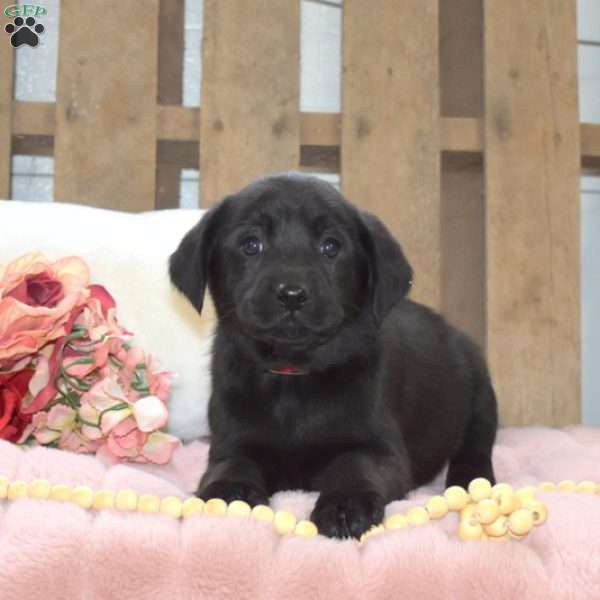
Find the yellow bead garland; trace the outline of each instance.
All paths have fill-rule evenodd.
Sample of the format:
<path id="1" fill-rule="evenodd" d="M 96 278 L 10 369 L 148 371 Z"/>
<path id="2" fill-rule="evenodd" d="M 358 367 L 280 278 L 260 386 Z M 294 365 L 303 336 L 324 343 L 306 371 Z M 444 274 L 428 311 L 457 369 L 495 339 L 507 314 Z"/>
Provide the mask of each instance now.
<path id="1" fill-rule="evenodd" d="M 430 497 L 424 505 L 413 507 L 404 514 L 390 514 L 382 524 L 375 526 L 361 536 L 360 543 L 384 531 L 417 527 L 444 517 L 450 512 L 459 512 L 459 536 L 465 540 L 480 540 L 503 541 L 510 539 L 521 540 L 535 527 L 544 523 L 548 516 L 548 507 L 535 497 L 536 491 L 551 492 L 555 491 L 600 495 L 600 484 L 589 481 L 564 480 L 558 483 L 544 481 L 537 485 L 514 490 L 509 484 L 500 483 L 493 486 L 486 479 L 478 478 L 469 483 L 468 490 L 458 486 L 451 486 L 443 494 Z M 37 479 L 29 483 L 0 476 L 0 500 L 15 501 L 24 497 L 73 503 L 85 509 L 105 510 L 114 509 L 124 512 L 137 512 L 151 514 L 161 513 L 177 519 L 203 514 L 215 517 L 251 518 L 270 524 L 279 535 L 293 534 L 309 538 L 319 534 L 315 524 L 307 520 L 298 521 L 292 513 L 282 510 L 274 512 L 269 506 L 259 505 L 252 508 L 245 502 L 238 500 L 228 503 L 216 497 L 207 501 L 192 497 L 182 500 L 174 495 L 161 498 L 152 494 L 139 495 L 132 489 L 111 490 L 103 489 L 95 491 L 87 486 L 51 485 L 47 480 Z"/>

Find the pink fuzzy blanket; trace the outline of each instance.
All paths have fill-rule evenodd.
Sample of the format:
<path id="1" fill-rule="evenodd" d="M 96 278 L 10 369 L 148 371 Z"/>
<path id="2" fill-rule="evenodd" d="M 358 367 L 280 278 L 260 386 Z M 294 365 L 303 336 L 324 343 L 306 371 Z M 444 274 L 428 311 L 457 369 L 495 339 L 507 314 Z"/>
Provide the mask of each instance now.
<path id="1" fill-rule="evenodd" d="M 462 542 L 457 536 L 457 516 L 453 514 L 438 522 L 407 530 L 384 532 L 360 546 L 355 542 L 316 538 L 280 537 L 266 524 L 249 519 L 199 516 L 180 522 L 166 516 L 85 511 L 75 505 L 29 499 L 0 503 L 0 599 L 59 598 L 72 599 L 230 599 L 275 600 L 394 599 L 399 598 L 422 599 L 600 599 L 600 495 L 555 492 L 538 494 L 549 508 L 549 520 L 520 542 Z M 172 465 L 162 467 L 120 465 L 107 468 L 95 458 L 44 448 L 25 451 L 0 440 L 0 473 L 12 479 L 46 478 L 53 483 L 84 484 L 96 488 L 134 488 L 140 493 L 185 496 L 192 492 L 206 463 L 207 446 L 197 442 L 176 451 Z M 600 429 L 579 426 L 560 430 L 540 428 L 502 429 L 493 454 L 498 480 L 520 486 L 547 480 L 574 479 L 600 481 Z M 315 494 L 288 492 L 273 496 L 272 505 L 306 518 L 315 500 Z M 444 489 L 441 476 L 433 484 L 412 494 L 409 500 L 391 503 L 387 512 L 399 512 Z"/>

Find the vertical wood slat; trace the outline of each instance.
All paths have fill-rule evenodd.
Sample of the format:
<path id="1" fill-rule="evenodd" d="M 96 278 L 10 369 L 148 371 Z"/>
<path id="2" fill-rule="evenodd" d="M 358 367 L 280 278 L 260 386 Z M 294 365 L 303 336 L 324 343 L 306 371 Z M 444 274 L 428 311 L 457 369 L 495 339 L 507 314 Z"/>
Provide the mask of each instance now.
<path id="1" fill-rule="evenodd" d="M 132 0 L 105 0 L 95 3 L 76 0 L 63 0 L 61 4 L 59 58 L 57 88 L 55 148 L 55 196 L 57 200 L 131 211 L 154 209 L 155 199 L 156 125 L 158 23 L 158 0 L 145 0 L 143 10 Z M 99 23 L 105 23 L 109 28 L 104 35 L 99 35 Z"/>
<path id="2" fill-rule="evenodd" d="M 11 165 L 11 133 L 12 127 L 11 123 L 13 94 L 13 68 L 14 50 L 7 38 L 0 40 L 0 199 L 7 199 L 10 197 Z M 4 23 L 1 24 L 3 29 Z"/>
<path id="3" fill-rule="evenodd" d="M 486 0 L 484 6 L 485 56 L 485 131 L 487 262 L 487 343 L 488 355 L 499 398 L 501 419 L 504 424 L 531 424 L 561 425 L 580 421 L 579 153 L 580 149 L 577 97 L 576 0 Z"/>
<path id="4" fill-rule="evenodd" d="M 441 249 L 442 311 L 449 320 L 472 337 L 481 347 L 485 347 L 485 256 L 482 161 L 478 155 L 460 156 L 443 153 L 442 158 L 441 201 Z M 444 0 L 440 5 L 439 23 L 440 31 L 440 91 L 441 113 L 444 117 L 478 118 L 483 114 L 483 0 Z"/>
<path id="5" fill-rule="evenodd" d="M 209 206 L 228 193 L 234 192 L 257 176 L 270 172 L 298 169 L 299 161 L 300 129 L 299 106 L 299 49 L 300 3 L 296 0 L 273 2 L 266 0 L 206 0 L 204 10 L 203 81 L 202 93 L 200 169 L 202 206 Z"/>
<path id="6" fill-rule="evenodd" d="M 184 0 L 159 0 L 159 29 L 158 52 L 158 104 L 163 105 L 181 105 L 183 100 L 184 29 L 185 5 Z M 179 206 L 181 167 L 177 165 L 166 164 L 158 162 L 156 172 L 156 209 L 175 208 Z"/>
<path id="7" fill-rule="evenodd" d="M 440 307 L 440 181 L 438 35 L 438 0 L 380 0 L 375 10 L 372 3 L 361 0 L 345 0 L 343 17 L 343 99 L 341 165 L 343 191 L 352 201 L 381 217 L 402 244 L 415 271 L 415 281 L 412 297 L 434 307 Z"/>

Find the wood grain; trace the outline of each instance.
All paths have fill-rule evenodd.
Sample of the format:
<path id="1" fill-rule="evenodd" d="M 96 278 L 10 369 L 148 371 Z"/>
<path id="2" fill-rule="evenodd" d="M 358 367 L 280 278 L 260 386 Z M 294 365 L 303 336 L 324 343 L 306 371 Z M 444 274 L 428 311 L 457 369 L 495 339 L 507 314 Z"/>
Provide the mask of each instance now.
<path id="1" fill-rule="evenodd" d="M 200 154 L 201 188 L 201 202 L 204 207 L 210 205 L 225 195 L 235 191 L 257 176 L 271 172 L 284 171 L 297 168 L 299 163 L 300 133 L 299 102 L 299 49 L 300 3 L 295 0 L 281 0 L 274 2 L 263 0 L 249 0 L 242 2 L 231 0 L 206 0 L 204 10 L 203 78 L 201 122 L 202 147 Z"/>
<path id="2" fill-rule="evenodd" d="M 14 50 L 7 39 L 2 39 L 0 45 L 0 199 L 6 199 L 10 198 L 11 166 L 11 136 L 13 93 L 13 64 Z M 4 26 L 4 22 L 2 22 L 2 29 Z"/>
<path id="3" fill-rule="evenodd" d="M 483 45 L 482 0 L 446 0 L 440 3 L 439 25 L 440 29 L 440 67 L 441 111 L 446 117 L 441 120 L 442 159 L 441 202 L 442 311 L 448 320 L 470 335 L 481 347 L 485 347 L 485 254 L 483 200 L 483 166 L 479 155 L 471 149 L 483 145 L 482 115 L 483 111 Z"/>
<path id="4" fill-rule="evenodd" d="M 501 420 L 504 425 L 537 423 L 556 426 L 580 421 L 580 227 L 579 202 L 580 148 L 577 94 L 576 0 L 502 0 L 486 0 L 484 6 L 485 50 L 485 114 L 487 302 L 487 351 L 499 398 Z"/>
<path id="5" fill-rule="evenodd" d="M 155 202 L 157 66 L 158 32 L 158 0 L 145 0 L 143 10 L 132 0 L 105 0 L 101 2 L 63 0 L 61 4 L 59 57 L 57 87 L 55 149 L 55 196 L 57 200 L 132 211 L 153 209 Z M 98 23 L 114 24 L 116 16 L 123 27 L 111 27 L 106 35 L 98 35 Z"/>
<path id="6" fill-rule="evenodd" d="M 159 29 L 158 52 L 158 101 L 159 107 L 163 105 L 181 105 L 183 100 L 184 25 L 185 5 L 184 0 L 159 0 Z M 181 166 L 157 162 L 156 175 L 156 209 L 175 208 L 179 206 Z M 157 127 L 161 123 L 160 118 Z"/>
<path id="7" fill-rule="evenodd" d="M 200 109 L 195 107 L 159 105 L 156 109 L 157 129 L 157 139 L 164 140 L 198 143 L 200 132 Z M 440 145 L 443 152 L 481 153 L 484 145 L 483 120 L 476 118 L 467 118 L 441 117 L 440 122 Z M 13 135 L 54 135 L 55 129 L 56 111 L 54 103 L 18 101 L 13 101 L 12 121 Z M 301 134 L 300 145 L 325 146 L 339 146 L 341 139 L 341 113 L 300 113 Z M 580 123 L 582 161 L 584 165 L 600 159 L 600 125 L 588 123 Z"/>
<path id="8" fill-rule="evenodd" d="M 381 0 L 374 5 L 363 0 L 348 0 L 344 3 L 343 26 L 343 101 L 341 157 L 342 189 L 352 201 L 380 216 L 401 242 L 416 274 L 412 297 L 434 307 L 440 308 L 440 172 L 438 38 L 438 0 Z"/>

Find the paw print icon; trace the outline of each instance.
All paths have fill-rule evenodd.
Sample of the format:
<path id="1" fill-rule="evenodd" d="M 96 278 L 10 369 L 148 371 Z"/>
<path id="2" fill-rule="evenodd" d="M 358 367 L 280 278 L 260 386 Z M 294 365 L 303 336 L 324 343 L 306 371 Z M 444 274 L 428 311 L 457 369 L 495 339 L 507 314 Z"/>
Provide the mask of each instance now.
<path id="1" fill-rule="evenodd" d="M 16 48 L 23 45 L 28 45 L 31 47 L 36 47 L 39 43 L 39 35 L 43 34 L 45 30 L 44 26 L 38 22 L 36 25 L 36 21 L 32 16 L 25 19 L 21 17 L 16 17 L 12 23 L 6 24 L 5 29 L 6 33 L 11 35 L 10 41 L 12 46 Z"/>

